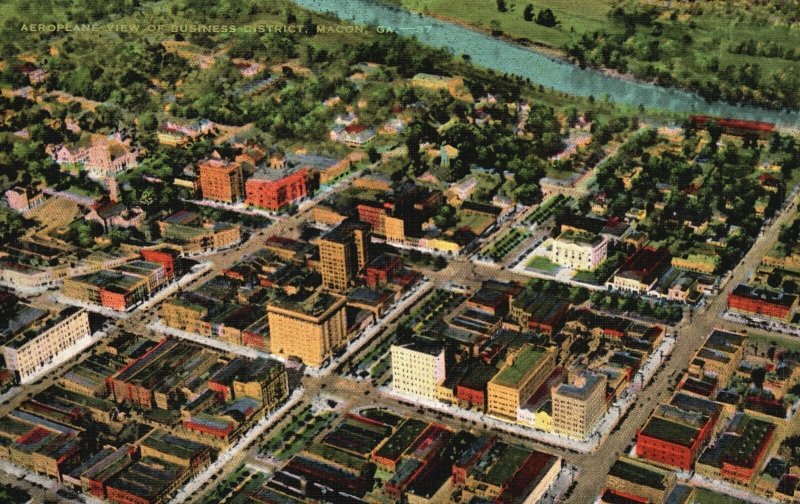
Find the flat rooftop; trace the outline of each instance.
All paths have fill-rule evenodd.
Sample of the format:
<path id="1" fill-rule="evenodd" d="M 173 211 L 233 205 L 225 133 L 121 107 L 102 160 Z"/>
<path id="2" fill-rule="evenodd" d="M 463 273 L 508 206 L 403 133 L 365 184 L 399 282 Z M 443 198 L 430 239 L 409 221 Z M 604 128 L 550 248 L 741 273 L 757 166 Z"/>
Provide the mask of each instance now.
<path id="1" fill-rule="evenodd" d="M 511 365 L 504 366 L 501 371 L 490 381 L 498 385 L 509 387 L 518 387 L 522 380 L 533 367 L 537 366 L 540 361 L 546 357 L 546 352 L 538 349 L 532 345 L 526 345 L 519 353 Z"/>

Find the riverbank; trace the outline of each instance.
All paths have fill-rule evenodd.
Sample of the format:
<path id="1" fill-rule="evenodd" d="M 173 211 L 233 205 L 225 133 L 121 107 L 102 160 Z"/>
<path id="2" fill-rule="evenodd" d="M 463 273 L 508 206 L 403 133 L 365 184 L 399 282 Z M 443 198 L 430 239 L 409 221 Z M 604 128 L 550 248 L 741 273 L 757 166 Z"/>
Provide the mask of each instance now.
<path id="1" fill-rule="evenodd" d="M 455 55 L 468 54 L 470 63 L 504 74 L 515 75 L 539 85 L 571 95 L 598 98 L 607 97 L 611 103 L 683 114 L 699 114 L 769 122 L 788 128 L 800 128 L 800 111 L 778 111 L 750 105 L 735 105 L 725 102 L 709 102 L 699 95 L 679 88 L 670 88 L 630 79 L 625 75 L 616 75 L 592 69 L 583 69 L 564 60 L 545 55 L 509 40 L 498 39 L 484 32 L 429 16 L 365 0 L 351 0 L 344 2 L 333 0 L 293 0 L 300 6 L 319 12 L 327 12 L 358 24 L 392 27 L 397 34 L 413 33 L 415 38 L 423 44 L 447 50 Z"/>
<path id="2" fill-rule="evenodd" d="M 704 11 L 688 14 L 692 7 L 679 7 L 663 9 L 652 25 L 645 22 L 631 33 L 622 33 L 621 16 L 612 16 L 613 5 L 605 0 L 588 3 L 571 3 L 558 0 L 545 0 L 533 3 L 533 13 L 551 8 L 557 22 L 556 27 L 542 26 L 531 20 L 523 20 L 521 4 L 509 3 L 502 12 L 491 2 L 474 5 L 438 0 L 370 0 L 370 2 L 474 30 L 563 61 L 618 78 L 678 89 L 697 94 L 708 100 L 718 100 L 734 105 L 750 105 L 780 111 L 782 102 L 797 106 L 798 100 L 790 84 L 775 84 L 792 78 L 800 69 L 800 51 L 793 52 L 800 39 L 788 27 L 780 25 L 765 26 L 754 21 L 761 11 L 751 13 L 751 19 L 744 20 L 719 12 L 719 20 Z M 769 44 L 773 52 L 748 52 L 741 44 L 754 39 L 762 44 Z M 737 38 L 730 38 L 732 25 L 742 31 Z M 670 37 L 660 37 L 653 30 L 671 33 Z M 643 55 L 641 47 L 650 47 L 648 56 Z M 756 68 L 751 72 L 747 69 L 752 65 Z"/>

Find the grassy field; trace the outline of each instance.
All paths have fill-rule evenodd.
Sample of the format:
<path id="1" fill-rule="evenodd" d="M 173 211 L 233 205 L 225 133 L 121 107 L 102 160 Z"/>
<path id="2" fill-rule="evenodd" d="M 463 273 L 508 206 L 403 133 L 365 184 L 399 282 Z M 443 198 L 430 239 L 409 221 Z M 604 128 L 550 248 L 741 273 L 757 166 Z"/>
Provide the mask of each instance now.
<path id="1" fill-rule="evenodd" d="M 515 38 L 526 39 L 536 44 L 559 49 L 571 41 L 573 36 L 572 30 L 577 33 L 584 33 L 603 27 L 609 31 L 613 30 L 606 16 L 611 4 L 609 0 L 590 0 L 579 2 L 572 0 L 541 0 L 533 2 L 518 0 L 507 0 L 508 11 L 503 13 L 499 12 L 495 0 L 482 0 L 466 2 L 456 2 L 449 0 L 400 0 L 401 5 L 407 9 L 455 20 L 460 20 L 482 29 L 492 29 L 492 21 L 496 21 L 503 32 Z M 523 20 L 523 12 L 527 3 L 532 3 L 536 12 L 547 7 L 552 10 L 561 25 L 554 28 L 549 28 Z"/>
<path id="2" fill-rule="evenodd" d="M 557 265 L 552 262 L 547 258 L 543 256 L 536 256 L 527 263 L 526 267 L 530 269 L 541 271 L 547 273 L 553 273 L 559 269 L 558 265 Z"/>
<path id="3" fill-rule="evenodd" d="M 459 219 L 456 228 L 468 228 L 477 235 L 481 235 L 494 221 L 491 217 L 473 213 L 461 212 L 459 215 Z"/>

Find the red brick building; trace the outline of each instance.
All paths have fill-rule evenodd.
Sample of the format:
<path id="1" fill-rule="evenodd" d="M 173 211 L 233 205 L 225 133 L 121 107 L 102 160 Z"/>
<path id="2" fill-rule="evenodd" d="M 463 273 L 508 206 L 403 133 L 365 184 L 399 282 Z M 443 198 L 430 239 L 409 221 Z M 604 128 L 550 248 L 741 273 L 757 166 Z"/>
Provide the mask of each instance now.
<path id="1" fill-rule="evenodd" d="M 484 411 L 486 407 L 487 384 L 497 372 L 497 368 L 491 364 L 481 363 L 474 368 L 461 379 L 456 386 L 455 396 L 460 401 L 475 405 Z"/>
<path id="2" fill-rule="evenodd" d="M 178 271 L 181 251 L 168 247 L 163 247 L 161 248 L 145 248 L 141 249 L 140 253 L 143 259 L 147 261 L 163 264 L 166 276 L 170 279 L 174 278 Z"/>
<path id="3" fill-rule="evenodd" d="M 661 464 L 686 470 L 691 470 L 699 453 L 711 435 L 716 422 L 716 418 L 685 411 L 666 405 L 661 405 L 643 428 L 637 434 L 636 452 L 638 456 Z"/>
<path id="4" fill-rule="evenodd" d="M 307 195 L 307 184 L 308 170 L 304 168 L 296 169 L 290 168 L 282 169 L 264 169 L 258 172 L 246 182 L 245 187 L 246 197 L 245 202 L 249 205 L 275 211 L 291 204 Z"/>
<path id="5" fill-rule="evenodd" d="M 728 309 L 785 320 L 788 319 L 791 314 L 796 307 L 798 302 L 798 296 L 781 292 L 775 292 L 751 287 L 744 284 L 739 284 L 728 296 Z"/>
<path id="6" fill-rule="evenodd" d="M 101 289 L 100 294 L 101 304 L 103 307 L 122 312 L 127 311 L 127 309 L 135 303 L 136 299 L 135 292 L 131 291 L 127 291 L 111 288 L 113 289 Z"/>
<path id="7" fill-rule="evenodd" d="M 366 282 L 368 287 L 373 288 L 385 285 L 391 282 L 396 272 L 402 268 L 403 264 L 402 259 L 398 256 L 384 253 L 377 257 L 366 266 Z"/>
<path id="8" fill-rule="evenodd" d="M 452 470 L 452 480 L 458 484 L 465 484 L 467 479 L 467 474 L 474 464 L 490 449 L 496 444 L 498 438 L 492 437 L 478 437 L 467 449 L 453 465 Z"/>
<path id="9" fill-rule="evenodd" d="M 209 159 L 203 161 L 199 164 L 200 180 L 200 186 L 203 198 L 224 202 L 232 203 L 241 200 L 243 195 L 243 178 L 242 169 L 240 163 L 227 161 L 222 159 L 219 154 L 215 151 Z"/>

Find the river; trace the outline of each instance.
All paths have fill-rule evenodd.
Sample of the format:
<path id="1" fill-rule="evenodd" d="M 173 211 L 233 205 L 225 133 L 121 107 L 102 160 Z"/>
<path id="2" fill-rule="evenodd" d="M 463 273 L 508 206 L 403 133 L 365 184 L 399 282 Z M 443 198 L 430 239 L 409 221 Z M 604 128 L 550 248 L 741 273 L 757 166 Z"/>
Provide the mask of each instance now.
<path id="1" fill-rule="evenodd" d="M 404 10 L 398 10 L 366 0 L 292 0 L 297 4 L 316 12 L 331 12 L 344 21 L 390 29 L 402 35 L 411 35 L 424 44 L 434 47 L 447 49 L 456 54 L 468 54 L 472 63 L 503 73 L 513 74 L 550 88 L 570 94 L 582 96 L 607 97 L 613 102 L 637 107 L 643 104 L 646 108 L 770 122 L 789 128 L 800 128 L 800 110 L 780 111 L 746 105 L 738 106 L 723 102 L 709 102 L 695 93 L 617 77 L 590 69 L 582 69 L 565 61 L 551 58 L 527 48 L 460 25 Z"/>

